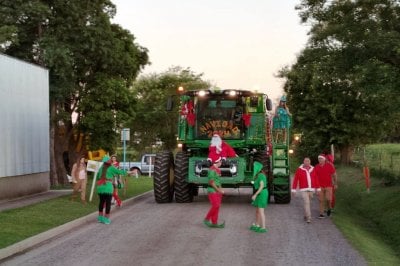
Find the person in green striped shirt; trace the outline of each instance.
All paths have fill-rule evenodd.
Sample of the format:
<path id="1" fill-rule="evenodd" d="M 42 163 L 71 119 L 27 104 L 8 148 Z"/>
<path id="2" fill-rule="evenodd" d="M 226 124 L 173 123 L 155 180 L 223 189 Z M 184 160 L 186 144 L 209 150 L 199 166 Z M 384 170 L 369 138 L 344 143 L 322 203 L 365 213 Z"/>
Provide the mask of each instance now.
<path id="1" fill-rule="evenodd" d="M 133 174 L 133 171 L 127 171 L 121 170 L 112 165 L 112 162 L 109 156 L 103 156 L 103 164 L 99 170 L 96 178 L 97 180 L 97 193 L 99 196 L 100 201 L 99 202 L 99 209 L 98 222 L 106 224 L 111 224 L 110 215 L 112 195 L 114 190 L 113 183 L 114 176 L 119 175 Z M 103 210 L 105 206 L 105 216 Z"/>

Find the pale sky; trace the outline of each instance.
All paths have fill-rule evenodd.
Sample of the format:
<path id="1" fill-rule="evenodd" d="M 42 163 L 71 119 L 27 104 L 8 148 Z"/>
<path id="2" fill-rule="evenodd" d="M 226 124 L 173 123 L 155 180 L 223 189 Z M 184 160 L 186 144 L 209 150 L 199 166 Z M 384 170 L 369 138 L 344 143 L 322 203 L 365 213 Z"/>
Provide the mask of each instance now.
<path id="1" fill-rule="evenodd" d="M 204 73 L 203 78 L 210 81 L 215 85 L 223 89 L 242 89 L 257 90 L 267 93 L 271 99 L 279 98 L 282 93 L 283 80 L 274 77 L 281 68 L 294 63 L 297 55 L 304 47 L 308 38 L 307 34 L 309 27 L 300 24 L 300 18 L 294 8 L 301 0 L 152 0 L 112 0 L 117 7 L 117 13 L 113 21 L 131 32 L 135 37 L 138 44 L 148 49 L 151 64 L 144 69 L 143 73 L 161 73 L 174 66 L 188 67 L 197 74 Z"/>

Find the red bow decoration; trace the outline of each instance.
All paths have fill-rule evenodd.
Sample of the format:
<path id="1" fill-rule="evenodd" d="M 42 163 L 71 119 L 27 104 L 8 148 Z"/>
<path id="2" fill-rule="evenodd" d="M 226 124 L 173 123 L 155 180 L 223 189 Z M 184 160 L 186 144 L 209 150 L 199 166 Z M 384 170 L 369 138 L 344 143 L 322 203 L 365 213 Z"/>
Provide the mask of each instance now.
<path id="1" fill-rule="evenodd" d="M 251 114 L 244 114 L 243 113 L 242 118 L 246 127 L 249 127 L 251 123 Z"/>
<path id="2" fill-rule="evenodd" d="M 186 117 L 188 124 L 188 125 L 193 126 L 195 125 L 195 114 L 193 113 L 189 113 L 188 115 L 187 113 L 187 119 Z"/>
<path id="3" fill-rule="evenodd" d="M 194 126 L 195 125 L 195 121 L 194 106 L 192 101 L 188 101 L 182 106 L 180 114 L 184 117 L 182 118 L 186 118 L 187 122 L 190 126 Z"/>
<path id="4" fill-rule="evenodd" d="M 189 102 L 184 103 L 182 106 L 180 114 L 184 116 L 185 116 L 190 113 L 193 113 L 193 102 L 191 101 L 187 101 Z"/>

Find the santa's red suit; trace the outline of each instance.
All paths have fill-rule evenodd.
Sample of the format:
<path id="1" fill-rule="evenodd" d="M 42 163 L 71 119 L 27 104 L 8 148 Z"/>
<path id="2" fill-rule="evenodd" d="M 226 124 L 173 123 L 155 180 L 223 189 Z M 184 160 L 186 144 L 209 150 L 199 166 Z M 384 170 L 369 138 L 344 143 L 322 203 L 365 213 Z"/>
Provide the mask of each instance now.
<path id="1" fill-rule="evenodd" d="M 211 140 L 211 143 L 209 147 L 209 151 L 208 160 L 211 160 L 211 158 L 220 157 L 224 159 L 231 157 L 237 157 L 236 153 L 232 147 L 221 139 L 221 138 L 218 134 L 214 134 Z"/>
<path id="2" fill-rule="evenodd" d="M 310 165 L 307 169 L 303 164 L 296 170 L 294 177 L 292 187 L 292 192 L 296 192 L 297 187 L 301 191 L 316 191 L 314 190 L 320 191 L 320 186 L 317 178 L 314 171 L 314 167 Z"/>

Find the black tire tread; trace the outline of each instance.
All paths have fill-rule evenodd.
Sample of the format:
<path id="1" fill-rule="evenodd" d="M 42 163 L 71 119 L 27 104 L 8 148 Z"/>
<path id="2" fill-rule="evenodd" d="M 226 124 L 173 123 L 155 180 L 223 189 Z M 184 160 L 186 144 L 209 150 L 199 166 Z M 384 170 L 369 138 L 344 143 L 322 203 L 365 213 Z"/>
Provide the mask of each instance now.
<path id="1" fill-rule="evenodd" d="M 173 197 L 173 187 L 171 184 L 170 177 L 171 179 L 170 172 L 172 166 L 173 168 L 173 161 L 172 152 L 168 151 L 164 151 L 157 154 L 155 159 L 154 168 L 153 185 L 154 189 L 154 193 L 155 199 L 157 203 L 168 203 L 172 201 Z"/>
<path id="2" fill-rule="evenodd" d="M 187 180 L 189 164 L 189 159 L 188 155 L 184 152 L 179 152 L 176 154 L 175 163 L 174 179 L 175 201 L 178 203 L 188 203 L 193 201 L 193 193 L 191 184 L 188 183 Z"/>

